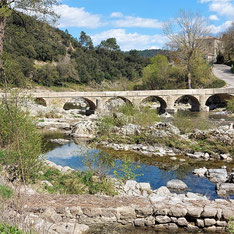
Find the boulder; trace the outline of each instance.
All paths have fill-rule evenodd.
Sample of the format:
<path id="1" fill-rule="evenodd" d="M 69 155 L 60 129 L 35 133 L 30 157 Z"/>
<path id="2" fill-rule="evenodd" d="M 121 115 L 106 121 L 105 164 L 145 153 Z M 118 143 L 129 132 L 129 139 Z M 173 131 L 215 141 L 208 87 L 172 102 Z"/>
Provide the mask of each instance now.
<path id="1" fill-rule="evenodd" d="M 228 174 L 227 175 L 227 170 L 225 169 L 208 169 L 206 173 L 207 178 L 212 182 L 217 183 L 219 183 L 226 182 Z"/>
<path id="2" fill-rule="evenodd" d="M 82 120 L 77 123 L 73 127 L 71 134 L 72 137 L 83 138 L 93 138 L 95 136 L 97 128 L 96 122 L 95 122 L 88 120 Z"/>
<path id="3" fill-rule="evenodd" d="M 234 194 L 234 183 L 220 183 L 222 184 L 217 184 L 216 187 L 217 191 L 216 191 L 219 196 L 225 196 Z"/>
<path id="4" fill-rule="evenodd" d="M 207 168 L 203 167 L 204 168 L 195 169 L 193 170 L 193 174 L 194 174 L 200 177 L 204 177 L 207 171 Z"/>
<path id="5" fill-rule="evenodd" d="M 182 181 L 177 179 L 174 179 L 167 182 L 167 188 L 174 190 L 186 190 L 188 188 L 186 184 Z"/>
<path id="6" fill-rule="evenodd" d="M 140 126 L 133 124 L 129 124 L 124 126 L 121 128 L 121 133 L 124 135 L 139 135 L 140 131 Z"/>

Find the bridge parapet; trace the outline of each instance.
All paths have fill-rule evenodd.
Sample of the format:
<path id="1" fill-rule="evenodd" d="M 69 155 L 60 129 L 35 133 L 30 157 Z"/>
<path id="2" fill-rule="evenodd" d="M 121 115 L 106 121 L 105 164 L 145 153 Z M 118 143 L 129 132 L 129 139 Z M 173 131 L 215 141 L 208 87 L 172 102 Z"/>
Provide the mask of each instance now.
<path id="1" fill-rule="evenodd" d="M 214 95 L 225 95 L 234 96 L 234 88 L 223 88 L 219 89 L 191 89 L 169 90 L 152 90 L 130 91 L 115 91 L 93 92 L 31 92 L 25 93 L 35 98 L 40 98 L 45 100 L 47 106 L 56 106 L 62 108 L 67 101 L 76 98 L 83 98 L 89 102 L 93 107 L 94 110 L 103 111 L 105 103 L 110 99 L 119 97 L 130 102 L 138 107 L 142 101 L 147 98 L 152 97 L 156 97 L 161 104 L 165 108 L 170 111 L 175 111 L 175 103 L 177 99 L 186 96 L 191 97 L 194 101 L 193 106 L 195 111 L 196 110 L 208 111 L 209 108 L 206 105 L 208 98 Z M 0 93 L 1 96 L 5 94 Z"/>

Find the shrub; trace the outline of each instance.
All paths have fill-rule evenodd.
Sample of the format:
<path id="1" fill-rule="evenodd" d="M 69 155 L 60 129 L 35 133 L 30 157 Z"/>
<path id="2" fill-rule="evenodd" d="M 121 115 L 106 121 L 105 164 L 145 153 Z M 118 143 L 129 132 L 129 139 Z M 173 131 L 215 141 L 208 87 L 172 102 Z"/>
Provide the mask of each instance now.
<path id="1" fill-rule="evenodd" d="M 182 134 L 191 132 L 195 130 L 196 129 L 202 130 L 206 130 L 210 128 L 211 128 L 211 124 L 208 120 L 204 119 L 194 118 L 184 115 L 184 112 L 183 114 L 177 113 L 176 117 L 173 122 L 175 126 L 179 128 Z"/>
<path id="2" fill-rule="evenodd" d="M 124 182 L 126 182 L 128 180 L 133 180 L 137 177 L 143 175 L 141 174 L 136 174 L 136 170 L 140 169 L 140 165 L 135 163 L 132 163 L 130 159 L 126 157 L 125 157 L 120 165 L 116 166 L 116 169 L 118 169 L 113 171 L 113 172 L 116 177 Z"/>
<path id="3" fill-rule="evenodd" d="M 232 111 L 230 112 L 234 113 L 234 98 L 233 98 L 227 101 L 227 110 Z"/>
<path id="4" fill-rule="evenodd" d="M 14 226 L 9 225 L 5 223 L 0 223 L 0 233 L 7 234 L 23 234 L 23 232 L 16 227 Z"/>
<path id="5" fill-rule="evenodd" d="M 24 182 L 31 180 L 33 180 L 40 169 L 41 163 L 39 159 L 39 155 L 41 154 L 41 137 L 37 131 L 35 121 L 29 115 L 29 114 L 21 110 L 20 105 L 28 100 L 20 98 L 17 94 L 12 94 L 10 99 L 3 99 L 3 101 L 0 105 L 0 146 L 4 149 L 1 155 L 1 159 L 2 163 L 6 165 L 9 170 L 9 173 L 13 173 L 16 178 L 20 179 Z"/>
<path id="6" fill-rule="evenodd" d="M 5 200 L 11 198 L 13 194 L 13 190 L 9 187 L 4 185 L 0 185 L 0 197 Z"/>
<path id="7" fill-rule="evenodd" d="M 231 71 L 233 74 L 234 72 L 234 66 L 232 66 Z"/>

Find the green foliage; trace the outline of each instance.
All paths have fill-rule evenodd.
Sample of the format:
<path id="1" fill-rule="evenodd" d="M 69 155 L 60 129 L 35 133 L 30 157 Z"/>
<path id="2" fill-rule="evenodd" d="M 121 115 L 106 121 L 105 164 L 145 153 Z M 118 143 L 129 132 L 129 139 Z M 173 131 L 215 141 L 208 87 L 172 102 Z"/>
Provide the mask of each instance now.
<path id="1" fill-rule="evenodd" d="M 227 228 L 227 231 L 230 233 L 234 233 L 234 222 L 232 217 L 230 217 Z"/>
<path id="2" fill-rule="evenodd" d="M 54 194 L 92 194 L 101 193 L 112 196 L 115 195 L 114 187 L 110 180 L 105 176 L 100 177 L 94 174 L 96 173 L 89 171 L 81 172 L 77 171 L 63 174 L 56 169 L 50 168 L 46 168 L 43 175 L 39 176 L 38 180 L 46 180 L 50 182 L 53 186 L 44 185 L 44 189 L 48 191 L 49 193 Z"/>
<path id="3" fill-rule="evenodd" d="M 139 86 L 136 86 L 136 89 L 181 89 L 186 88 L 186 69 L 184 65 L 179 62 L 173 65 L 169 64 L 167 57 L 159 54 L 151 59 L 151 64 L 144 68 L 143 73 L 143 84 Z M 219 88 L 224 86 L 225 82 L 214 77 L 212 73 L 211 69 L 204 59 L 199 56 L 192 60 L 191 65 L 192 88 Z"/>
<path id="4" fill-rule="evenodd" d="M 155 122 L 158 122 L 160 119 L 156 111 L 157 110 L 153 110 L 148 107 L 142 107 L 139 109 L 130 104 L 126 104 L 126 105 L 121 106 L 118 111 L 118 112 L 122 113 L 126 116 L 128 117 L 125 122 L 126 122 L 126 124 L 130 123 L 138 125 L 143 126 L 143 127 L 148 126 Z"/>
<path id="5" fill-rule="evenodd" d="M 178 127 L 182 134 L 188 133 L 193 131 L 196 129 L 202 130 L 202 131 L 210 129 L 212 127 L 211 122 L 210 122 L 206 119 L 200 119 L 195 117 L 195 118 L 189 115 L 189 112 L 187 116 L 185 113 L 177 113 L 174 120 L 173 119 L 173 124 L 177 127 Z"/>
<path id="6" fill-rule="evenodd" d="M 0 197 L 5 200 L 11 198 L 13 194 L 13 191 L 10 187 L 3 185 L 0 184 Z"/>
<path id="7" fill-rule="evenodd" d="M 233 114 L 234 112 L 234 98 L 233 98 L 227 101 L 227 108 L 226 106 L 227 110 L 228 110 L 232 112 Z"/>
<path id="8" fill-rule="evenodd" d="M 1 162 L 9 167 L 9 173 L 13 173 L 16 177 L 20 178 L 26 182 L 34 179 L 40 168 L 41 163 L 39 159 L 39 155 L 41 154 L 41 137 L 37 131 L 35 122 L 28 114 L 21 110 L 20 105 L 28 100 L 20 98 L 17 94 L 12 94 L 11 99 L 7 101 L 4 98 L 3 101 L 0 105 L 0 147 L 4 150 L 1 158 Z"/>
<path id="9" fill-rule="evenodd" d="M 130 53 L 128 54 L 121 52 L 115 38 L 110 38 L 106 40 L 103 47 L 94 48 L 93 43 L 90 36 L 86 35 L 86 33 L 82 31 L 80 35 L 79 41 L 71 36 L 67 31 L 64 32 L 60 30 L 22 14 L 27 26 L 27 33 L 25 30 L 24 25 L 19 17 L 14 13 L 8 18 L 5 35 L 4 46 L 4 51 L 10 58 L 12 65 L 8 70 L 9 76 L 15 86 L 26 86 L 27 82 L 34 82 L 46 86 L 64 86 L 68 83 L 81 84 L 89 84 L 96 83 L 101 84 L 105 79 L 112 82 L 124 78 L 128 80 L 133 80 L 141 77 L 143 68 L 148 64 L 148 60 L 139 56 L 140 55 Z M 16 70 L 18 76 L 13 76 Z"/>
<path id="10" fill-rule="evenodd" d="M 136 170 L 140 169 L 140 165 L 134 163 L 133 164 L 129 158 L 125 157 L 122 161 L 122 162 L 118 167 L 117 165 L 117 170 L 114 170 L 113 172 L 116 177 L 124 182 L 126 182 L 128 180 L 132 180 L 136 179 L 136 177 L 143 175 L 141 174 L 136 174 Z"/>
<path id="11" fill-rule="evenodd" d="M 234 66 L 232 66 L 231 71 L 233 74 L 234 72 Z"/>
<path id="12" fill-rule="evenodd" d="M 0 233 L 5 234 L 23 234 L 23 232 L 16 227 L 14 226 L 9 225 L 5 223 L 0 223 Z"/>
<path id="13" fill-rule="evenodd" d="M 183 70 L 179 67 L 174 67 L 169 64 L 168 60 L 165 56 L 158 54 L 158 55 L 151 59 L 151 64 L 144 68 L 143 73 L 143 82 L 142 86 L 137 88 L 152 89 L 170 89 L 181 88 L 185 88 L 185 84 L 184 79 L 185 81 L 185 75 Z"/>
<path id="14" fill-rule="evenodd" d="M 217 79 L 214 75 L 213 76 L 212 70 L 208 63 L 202 58 L 198 56 L 192 60 L 191 68 L 192 86 L 192 87 L 197 88 L 220 88 L 224 86 L 225 86 L 226 83 L 222 80 Z"/>

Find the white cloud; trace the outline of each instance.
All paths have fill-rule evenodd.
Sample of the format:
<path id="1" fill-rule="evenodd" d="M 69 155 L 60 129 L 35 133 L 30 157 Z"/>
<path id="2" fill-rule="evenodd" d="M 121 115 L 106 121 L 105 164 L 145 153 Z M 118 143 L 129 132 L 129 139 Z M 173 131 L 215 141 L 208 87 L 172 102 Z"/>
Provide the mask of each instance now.
<path id="1" fill-rule="evenodd" d="M 98 44 L 103 40 L 105 40 L 112 37 L 116 38 L 117 42 L 120 46 L 122 50 L 127 51 L 132 49 L 136 49 L 141 50 L 149 48 L 159 48 L 163 45 L 165 41 L 163 36 L 159 34 L 151 35 L 144 35 L 134 32 L 136 33 L 127 33 L 125 29 L 114 29 L 106 31 L 91 36 L 92 40 L 93 40 L 94 44 Z"/>
<path id="2" fill-rule="evenodd" d="M 98 15 L 89 13 L 83 8 L 69 7 L 68 5 L 62 4 L 63 5 L 55 6 L 55 11 L 59 16 L 60 14 L 60 18 L 58 22 L 58 26 L 63 28 L 70 27 L 78 27 L 95 28 L 99 27 L 103 25 L 101 22 L 101 17 Z"/>
<path id="3" fill-rule="evenodd" d="M 120 12 L 113 12 L 113 14 L 112 12 L 110 16 L 114 18 L 122 18 L 123 16 L 124 15 Z"/>
<path id="4" fill-rule="evenodd" d="M 218 21 L 220 19 L 216 16 L 218 15 L 211 15 L 210 14 L 209 19 L 214 21 Z"/>
<path id="5" fill-rule="evenodd" d="M 211 33 L 216 34 L 224 31 L 232 25 L 232 21 L 227 21 L 222 24 L 218 26 L 212 25 L 214 24 L 210 25 L 209 26 Z"/>
<path id="6" fill-rule="evenodd" d="M 229 17 L 233 19 L 234 19 L 234 5 L 230 2 L 213 2 L 209 7 L 210 10 L 216 12 L 217 12 L 217 14 L 224 16 Z"/>
<path id="7" fill-rule="evenodd" d="M 200 0 L 201 3 L 208 3 L 209 5 L 209 10 L 215 12 L 219 15 L 227 17 L 230 19 L 234 20 L 234 0 Z"/>
<path id="8" fill-rule="evenodd" d="M 130 27 L 147 28 L 161 28 L 162 24 L 161 22 L 160 22 L 156 19 L 147 18 L 135 17 L 130 16 L 126 16 L 122 18 L 124 19 L 117 20 L 113 22 L 114 26 L 117 27 Z"/>

